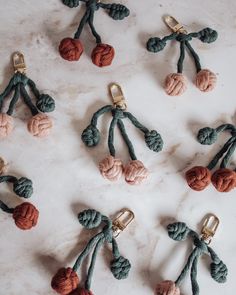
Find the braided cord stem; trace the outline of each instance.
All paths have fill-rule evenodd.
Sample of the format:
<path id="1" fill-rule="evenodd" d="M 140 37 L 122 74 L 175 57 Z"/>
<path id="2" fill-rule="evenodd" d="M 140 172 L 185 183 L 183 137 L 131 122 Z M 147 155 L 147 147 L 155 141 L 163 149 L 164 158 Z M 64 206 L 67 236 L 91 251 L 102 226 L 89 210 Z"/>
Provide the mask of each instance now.
<path id="1" fill-rule="evenodd" d="M 97 124 L 98 118 L 105 113 L 111 111 L 113 107 L 111 106 L 113 105 L 108 105 L 106 106 L 105 106 L 100 109 L 96 112 L 94 114 L 91 121 L 91 125 L 96 126 Z"/>
<path id="2" fill-rule="evenodd" d="M 133 145 L 128 136 L 126 132 L 124 124 L 121 119 L 119 119 L 117 125 L 118 123 L 118 127 L 125 142 L 128 148 L 130 156 L 132 160 L 137 160 L 137 158 L 135 154 Z"/>
<path id="3" fill-rule="evenodd" d="M 231 137 L 225 144 L 221 150 L 219 151 L 208 165 L 207 168 L 210 170 L 212 170 L 217 164 L 222 157 L 228 150 L 233 142 L 234 142 L 235 138 L 236 137 Z"/>
<path id="4" fill-rule="evenodd" d="M 221 163 L 220 168 L 226 168 L 230 159 L 231 159 L 236 148 L 236 135 L 233 143 L 232 143 L 223 159 Z"/>
<path id="5" fill-rule="evenodd" d="M 104 238 L 100 238 L 100 239 L 97 243 L 94 249 L 94 251 L 92 255 L 91 262 L 90 266 L 89 266 L 87 278 L 85 284 L 85 288 L 86 290 L 90 290 L 92 277 L 94 269 L 97 256 L 98 252 L 100 248 L 104 242 Z"/>
<path id="6" fill-rule="evenodd" d="M 136 119 L 132 114 L 128 112 L 124 112 L 125 117 L 126 117 L 131 121 L 134 126 L 140 130 L 145 134 L 146 133 L 150 131 Z"/>
<path id="7" fill-rule="evenodd" d="M 109 151 L 111 155 L 111 156 L 115 157 L 115 153 L 116 153 L 114 145 L 114 129 L 117 123 L 117 118 L 113 117 L 113 118 L 110 125 L 108 139 L 108 143 Z"/>
<path id="8" fill-rule="evenodd" d="M 200 59 L 198 55 L 193 48 L 189 42 L 190 41 L 185 41 L 185 44 L 192 56 L 194 60 L 197 72 L 201 71 L 201 68 Z"/>
<path id="9" fill-rule="evenodd" d="M 85 25 L 88 21 L 89 15 L 90 15 L 90 11 L 91 10 L 87 9 L 83 17 L 80 22 L 79 26 L 74 36 L 75 39 L 79 39 Z"/>
<path id="10" fill-rule="evenodd" d="M 73 267 L 73 270 L 76 271 L 77 271 L 81 264 L 83 260 L 91 251 L 94 246 L 103 236 L 103 232 L 100 232 L 92 238 L 90 240 L 86 246 L 77 259 Z"/>
<path id="11" fill-rule="evenodd" d="M 40 94 L 39 90 L 38 90 L 34 81 L 30 79 L 28 79 L 28 84 L 33 93 L 37 99 L 39 98 Z"/>
<path id="12" fill-rule="evenodd" d="M 199 259 L 199 255 L 198 257 L 197 255 L 193 261 L 191 269 L 191 282 L 193 295 L 199 295 L 199 285 L 197 281 L 197 267 Z"/>
<path id="13" fill-rule="evenodd" d="M 24 85 L 21 84 L 20 87 L 21 94 L 25 103 L 29 108 L 33 116 L 38 114 L 39 113 L 37 109 L 33 104 L 30 97 L 27 92 L 24 86 Z"/>
<path id="14" fill-rule="evenodd" d="M 7 112 L 8 115 L 12 115 L 14 108 L 20 96 L 20 84 L 18 83 L 15 87 L 15 92 L 9 106 L 9 108 Z"/>
<path id="15" fill-rule="evenodd" d="M 97 32 L 95 28 L 93 23 L 94 19 L 94 9 L 91 9 L 90 7 L 90 14 L 88 19 L 88 23 L 91 29 L 92 33 L 96 40 L 96 43 L 99 44 L 102 42 L 101 39 L 100 35 Z"/>
<path id="16" fill-rule="evenodd" d="M 9 208 L 4 202 L 0 200 L 0 207 L 4 212 L 8 213 L 13 214 L 14 210 L 14 208 Z"/>
<path id="17" fill-rule="evenodd" d="M 182 73 L 183 69 L 183 63 L 185 56 L 185 41 L 181 41 L 180 44 L 180 56 L 178 62 L 177 69 L 178 67 L 178 73 Z"/>

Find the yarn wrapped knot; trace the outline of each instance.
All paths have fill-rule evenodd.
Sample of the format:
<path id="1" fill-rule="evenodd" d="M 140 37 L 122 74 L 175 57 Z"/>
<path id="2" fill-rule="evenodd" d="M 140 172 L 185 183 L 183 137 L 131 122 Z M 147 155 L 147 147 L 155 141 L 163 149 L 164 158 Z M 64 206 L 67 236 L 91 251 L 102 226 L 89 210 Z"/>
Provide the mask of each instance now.
<path id="1" fill-rule="evenodd" d="M 89 290 L 87 290 L 83 288 L 79 290 L 78 295 L 93 295 L 93 293 Z M 76 295 L 75 293 L 74 295 Z"/>
<path id="2" fill-rule="evenodd" d="M 113 156 L 109 155 L 99 163 L 99 168 L 100 172 L 105 179 L 112 181 L 117 181 L 122 175 L 124 170 L 122 161 L 119 159 L 114 158 Z"/>
<path id="3" fill-rule="evenodd" d="M 51 284 L 52 288 L 58 293 L 62 295 L 66 295 L 69 294 L 77 288 L 79 284 L 79 279 L 77 274 L 72 268 L 68 267 L 69 268 L 62 268 L 58 270 L 58 271 L 52 279 Z"/>
<path id="4" fill-rule="evenodd" d="M 0 138 L 2 139 L 8 136 L 12 132 L 13 128 L 13 118 L 10 116 L 4 113 L 0 113 Z"/>
<path id="5" fill-rule="evenodd" d="M 147 50 L 151 52 L 156 53 L 161 51 L 165 48 L 166 44 L 167 43 L 163 40 L 157 37 L 153 37 L 155 38 L 150 38 L 147 43 Z"/>
<path id="6" fill-rule="evenodd" d="M 175 222 L 177 223 L 170 224 L 167 226 L 168 234 L 170 238 L 176 241 L 181 241 L 185 240 L 190 232 L 190 230 L 185 223 L 181 222 Z"/>
<path id="7" fill-rule="evenodd" d="M 227 266 L 221 261 L 218 263 L 214 263 L 216 262 L 211 263 L 210 267 L 211 269 L 211 275 L 214 280 L 219 283 L 225 283 L 227 279 L 228 271 Z"/>
<path id="8" fill-rule="evenodd" d="M 161 136 L 156 130 L 152 130 L 146 133 L 145 134 L 145 140 L 146 144 L 150 150 L 155 151 L 153 152 L 158 152 L 162 150 L 163 146 L 163 141 Z"/>
<path id="9" fill-rule="evenodd" d="M 80 40 L 71 38 L 64 38 L 61 42 L 59 46 L 59 52 L 62 58 L 68 61 L 78 61 L 80 58 L 83 52 L 83 46 Z"/>
<path id="10" fill-rule="evenodd" d="M 92 60 L 92 61 L 96 66 L 101 67 L 112 65 L 111 64 L 115 55 L 115 51 L 113 47 L 107 44 L 105 44 L 99 43 L 94 49 L 91 56 Z"/>
<path id="11" fill-rule="evenodd" d="M 217 82 L 217 78 L 215 74 L 209 70 L 207 69 L 203 69 L 198 72 L 196 78 L 196 84 L 197 88 L 203 92 L 207 92 L 212 91 L 215 87 Z"/>
<path id="12" fill-rule="evenodd" d="M 31 118 L 28 123 L 28 130 L 33 136 L 40 137 L 45 137 L 49 135 L 52 128 L 53 124 L 51 120 L 47 115 L 39 113 Z"/>
<path id="13" fill-rule="evenodd" d="M 197 191 L 201 191 L 203 190 L 210 184 L 211 180 L 211 173 L 209 169 L 205 167 L 199 166 L 195 166 L 186 172 L 185 176 L 186 178 L 186 180 L 190 188 Z"/>
<path id="14" fill-rule="evenodd" d="M 236 184 L 236 172 L 232 170 L 225 168 L 221 168 L 214 172 L 211 179 L 212 183 L 216 189 L 220 192 L 228 192 L 235 188 Z"/>
<path id="15" fill-rule="evenodd" d="M 217 141 L 218 135 L 217 131 L 214 129 L 209 127 L 205 127 L 205 128 L 200 129 L 198 133 L 197 138 L 198 142 L 203 145 L 211 145 L 215 143 Z"/>
<path id="16" fill-rule="evenodd" d="M 171 96 L 179 96 L 183 94 L 186 91 L 187 87 L 187 82 L 185 76 L 181 73 L 172 73 L 167 76 L 165 80 L 165 84 L 164 87 L 167 94 Z"/>
<path id="17" fill-rule="evenodd" d="M 55 110 L 55 103 L 54 99 L 50 96 L 46 94 L 41 94 L 39 98 L 36 103 L 36 105 L 39 110 L 44 113 L 47 112 L 51 112 Z"/>
<path id="18" fill-rule="evenodd" d="M 93 147 L 95 146 L 99 143 L 100 139 L 100 133 L 96 126 L 90 125 L 83 131 L 81 138 L 84 143 L 87 147 Z"/>
<path id="19" fill-rule="evenodd" d="M 27 76 L 21 73 L 17 72 L 13 77 L 12 82 L 13 80 L 13 85 L 15 86 L 20 83 L 24 85 L 25 86 L 27 85 L 28 81 L 28 80 Z"/>
<path id="20" fill-rule="evenodd" d="M 192 39 L 191 35 L 189 34 L 185 34 L 181 33 L 177 35 L 176 40 L 180 42 L 191 41 Z"/>
<path id="21" fill-rule="evenodd" d="M 168 280 L 165 280 L 158 284 L 157 283 L 156 291 L 156 295 L 180 295 L 180 290 L 178 286 L 172 281 Z"/>
<path id="22" fill-rule="evenodd" d="M 111 262 L 111 271 L 114 277 L 119 280 L 127 278 L 130 270 L 131 269 L 131 265 L 128 259 L 125 258 L 121 256 L 119 258 L 115 259 Z"/>
<path id="23" fill-rule="evenodd" d="M 111 5 L 111 6 L 109 10 L 109 16 L 113 18 L 115 20 L 122 20 L 126 17 L 128 17 L 130 13 L 129 9 L 125 6 L 120 4 L 116 4 L 114 3 L 112 4 Z"/>
<path id="24" fill-rule="evenodd" d="M 205 43 L 210 43 L 214 42 L 218 38 L 218 34 L 217 31 L 214 30 L 210 28 L 206 28 L 202 30 L 198 33 L 200 36 L 200 40 Z"/>
<path id="25" fill-rule="evenodd" d="M 131 160 L 128 165 L 127 164 L 124 170 L 125 178 L 125 180 L 126 182 L 131 185 L 136 185 L 140 184 L 147 178 L 149 174 L 147 169 L 141 161 L 137 160 Z"/>
<path id="26" fill-rule="evenodd" d="M 13 190 L 18 196 L 28 199 L 26 198 L 30 198 L 33 193 L 33 189 L 32 182 L 31 180 L 24 177 L 21 177 L 21 178 L 15 181 L 13 185 Z"/>
<path id="27" fill-rule="evenodd" d="M 13 212 L 13 218 L 15 222 L 16 226 L 22 230 L 29 230 L 33 227 L 36 226 L 38 220 L 39 212 L 36 208 L 36 207 L 31 204 L 32 203 L 25 202 L 20 205 L 16 206 Z"/>
<path id="28" fill-rule="evenodd" d="M 79 213 L 78 218 L 79 221 L 81 225 L 88 229 L 96 228 L 97 227 L 101 224 L 102 220 L 102 216 L 100 212 L 97 211 L 92 209 L 87 209 L 89 210 L 85 210 Z"/>
<path id="29" fill-rule="evenodd" d="M 78 7 L 79 5 L 79 1 L 81 0 L 62 0 L 63 4 L 71 8 Z"/>

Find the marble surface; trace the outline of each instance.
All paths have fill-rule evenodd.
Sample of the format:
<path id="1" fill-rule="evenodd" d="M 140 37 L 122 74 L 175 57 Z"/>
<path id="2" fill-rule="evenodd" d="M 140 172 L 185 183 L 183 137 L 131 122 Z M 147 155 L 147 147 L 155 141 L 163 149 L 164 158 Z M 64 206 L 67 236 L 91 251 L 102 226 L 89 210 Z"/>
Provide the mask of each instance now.
<path id="1" fill-rule="evenodd" d="M 228 283 L 221 285 L 211 279 L 208 268 L 209 259 L 201 259 L 199 269 L 199 280 L 202 294 L 219 294 L 232 295 L 235 291 L 236 260 L 235 256 L 236 244 L 234 233 L 236 225 L 236 206 L 235 191 L 227 194 L 218 193 L 212 186 L 200 193 L 190 191 L 183 177 L 185 170 L 196 164 L 206 164 L 222 142 L 218 142 L 214 147 L 201 146 L 195 138 L 198 129 L 208 125 L 214 127 L 223 122 L 235 123 L 235 96 L 236 4 L 234 0 L 177 1 L 169 0 L 121 1 L 131 9 L 131 17 L 119 23 L 115 22 L 102 11 L 96 14 L 96 24 L 105 42 L 116 47 L 116 57 L 112 66 L 104 69 L 97 68 L 91 62 L 89 56 L 94 44 L 87 28 L 82 36 L 86 52 L 78 63 L 67 63 L 59 57 L 57 50 L 58 42 L 63 38 L 73 34 L 83 10 L 66 8 L 59 0 L 38 1 L 22 0 L 0 1 L 2 8 L 0 14 L 0 30 L 1 90 L 5 87 L 12 73 L 10 58 L 12 52 L 18 50 L 24 52 L 28 68 L 27 75 L 37 82 L 39 89 L 50 94 L 56 99 L 57 107 L 52 116 L 55 124 L 51 137 L 44 139 L 35 139 L 27 132 L 26 124 L 31 115 L 20 102 L 14 115 L 15 129 L 9 138 L 1 142 L 1 155 L 9 162 L 9 173 L 32 178 L 34 185 L 34 194 L 31 200 L 40 210 L 40 221 L 37 228 L 29 232 L 22 232 L 15 227 L 10 216 L 0 213 L 0 294 L 14 295 L 31 294 L 55 294 L 50 288 L 51 277 L 59 267 L 71 265 L 89 237 L 77 221 L 77 213 L 88 207 L 94 208 L 112 217 L 122 208 L 127 206 L 135 212 L 137 218 L 119 238 L 121 253 L 130 259 L 133 267 L 128 280 L 116 281 L 108 269 L 107 252 L 102 251 L 97 262 L 92 288 L 95 294 L 113 295 L 124 294 L 146 295 L 152 294 L 156 283 L 162 279 L 176 279 L 190 250 L 191 243 L 177 243 L 168 238 L 165 227 L 171 220 L 185 221 L 191 228 L 200 230 L 202 220 L 207 213 L 215 213 L 222 221 L 212 246 L 229 267 Z M 87 126 L 93 112 L 110 101 L 106 85 L 111 82 L 117 82 L 121 84 L 125 93 L 129 109 L 150 129 L 156 129 L 162 134 L 165 144 L 163 152 L 156 154 L 146 148 L 142 136 L 129 125 L 128 132 L 134 143 L 138 157 L 151 171 L 150 177 L 143 185 L 136 187 L 129 186 L 122 180 L 112 185 L 101 177 L 97 168 L 98 163 L 108 152 L 106 145 L 108 116 L 99 125 L 103 133 L 102 142 L 95 150 L 86 149 L 80 139 L 81 132 Z M 174 71 L 178 53 L 177 47 L 170 47 L 158 55 L 151 54 L 145 50 L 145 41 L 152 36 L 170 33 L 161 19 L 164 14 L 172 14 L 182 22 L 190 32 L 209 26 L 219 31 L 219 40 L 213 44 L 205 45 L 195 41 L 194 45 L 201 57 L 203 66 L 217 73 L 218 83 L 216 90 L 207 94 L 200 93 L 192 83 L 195 74 L 192 61 L 187 56 L 185 66 L 185 74 L 189 80 L 188 90 L 181 98 L 166 97 L 161 86 L 165 75 Z M 7 187 L 2 186 L 1 198 L 13 206 L 21 202 L 12 195 Z M 117 154 L 125 161 L 129 160 L 127 151 L 117 132 Z M 183 294 L 192 294 L 188 279 L 182 288 Z"/>

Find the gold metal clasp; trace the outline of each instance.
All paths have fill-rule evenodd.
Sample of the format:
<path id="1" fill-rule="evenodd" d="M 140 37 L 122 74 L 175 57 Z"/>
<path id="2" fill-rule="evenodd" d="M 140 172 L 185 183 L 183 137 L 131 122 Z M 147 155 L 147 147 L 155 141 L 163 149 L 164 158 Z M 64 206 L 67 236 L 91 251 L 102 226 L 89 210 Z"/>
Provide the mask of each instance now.
<path id="1" fill-rule="evenodd" d="M 208 244 L 210 244 L 217 230 L 220 223 L 220 221 L 218 217 L 213 214 L 209 214 L 204 221 L 203 226 L 201 233 L 202 234 L 201 238 Z"/>
<path id="2" fill-rule="evenodd" d="M 173 32 L 178 33 L 187 34 L 187 32 L 184 28 L 182 24 L 181 24 L 173 17 L 169 15 L 165 16 L 164 17 L 164 21 L 166 24 Z"/>
<path id="3" fill-rule="evenodd" d="M 115 83 L 112 83 L 109 87 L 111 95 L 113 100 L 113 105 L 114 103 L 115 107 L 119 108 L 123 110 L 125 110 L 127 109 L 127 105 L 125 99 L 121 86 Z"/>
<path id="4" fill-rule="evenodd" d="M 112 224 L 113 224 L 112 230 L 113 228 L 113 234 L 115 238 L 119 236 L 122 231 L 134 220 L 135 216 L 135 215 L 131 210 L 127 209 L 122 209 L 118 215 L 114 220 Z"/>
<path id="5" fill-rule="evenodd" d="M 24 58 L 24 55 L 20 52 L 15 52 L 12 57 L 13 63 L 13 65 L 15 73 L 19 72 L 20 73 L 25 74 L 26 70 L 26 66 Z"/>

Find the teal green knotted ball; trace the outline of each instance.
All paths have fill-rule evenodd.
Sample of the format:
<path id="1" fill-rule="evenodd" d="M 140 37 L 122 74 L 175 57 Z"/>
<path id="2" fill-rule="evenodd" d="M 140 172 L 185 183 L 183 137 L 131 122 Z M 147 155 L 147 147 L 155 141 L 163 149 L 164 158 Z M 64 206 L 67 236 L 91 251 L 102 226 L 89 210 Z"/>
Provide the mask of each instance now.
<path id="1" fill-rule="evenodd" d="M 211 263 L 211 267 L 210 265 L 211 271 L 211 275 L 213 279 L 219 283 L 225 283 L 227 279 L 228 271 L 227 266 L 221 261 L 218 263 Z"/>
<path id="2" fill-rule="evenodd" d="M 102 215 L 98 211 L 91 209 L 87 209 L 89 210 L 84 210 L 83 212 L 79 213 L 78 218 L 80 224 L 86 228 L 90 229 L 98 227 L 101 224 L 102 220 Z"/>
<path id="3" fill-rule="evenodd" d="M 111 271 L 114 277 L 119 280 L 127 278 L 130 270 L 131 269 L 131 265 L 128 259 L 125 258 L 121 256 L 119 258 L 115 259 L 111 262 Z"/>
<path id="4" fill-rule="evenodd" d="M 150 38 L 147 43 L 147 50 L 151 52 L 156 53 L 164 49 L 166 45 L 166 42 L 161 39 L 157 37 L 153 37 L 155 38 Z"/>
<path id="5" fill-rule="evenodd" d="M 210 145 L 216 142 L 217 140 L 218 134 L 216 130 L 214 129 L 209 127 L 205 127 L 205 128 L 199 130 L 197 137 L 198 142 L 204 145 Z"/>
<path id="6" fill-rule="evenodd" d="M 54 99 L 50 96 L 46 94 L 41 94 L 39 98 L 36 103 L 37 108 L 42 112 L 51 112 L 55 110 L 55 103 Z"/>
<path id="7" fill-rule="evenodd" d="M 13 184 L 13 191 L 19 196 L 25 198 L 30 198 L 33 192 L 33 190 L 32 181 L 26 178 L 23 177 L 19 179 Z"/>
<path id="8" fill-rule="evenodd" d="M 81 0 L 62 0 L 63 4 L 71 8 L 73 8 L 79 6 L 79 1 Z"/>
<path id="9" fill-rule="evenodd" d="M 218 34 L 217 31 L 214 30 L 210 28 L 206 28 L 204 29 L 199 32 L 200 36 L 200 40 L 205 43 L 210 43 L 214 42 L 218 38 Z"/>
<path id="10" fill-rule="evenodd" d="M 155 151 L 153 152 L 158 152 L 162 150 L 163 146 L 163 141 L 161 135 L 155 130 L 154 130 L 147 132 L 145 135 L 145 140 L 146 144 L 150 150 Z"/>
<path id="11" fill-rule="evenodd" d="M 111 5 L 111 6 L 109 10 L 109 16 L 111 17 L 115 20 L 123 20 L 124 18 L 129 16 L 130 12 L 128 8 L 123 5 L 119 4 L 114 4 L 116 3 L 112 4 Z"/>
<path id="12" fill-rule="evenodd" d="M 181 241 L 186 239 L 190 231 L 190 230 L 185 223 L 179 222 L 171 224 L 170 223 L 167 227 L 169 237 L 176 241 Z"/>
<path id="13" fill-rule="evenodd" d="M 100 133 L 98 129 L 94 126 L 93 125 L 89 125 L 83 132 L 81 138 L 84 143 L 87 147 L 92 147 L 96 146 L 99 143 L 100 139 Z"/>

